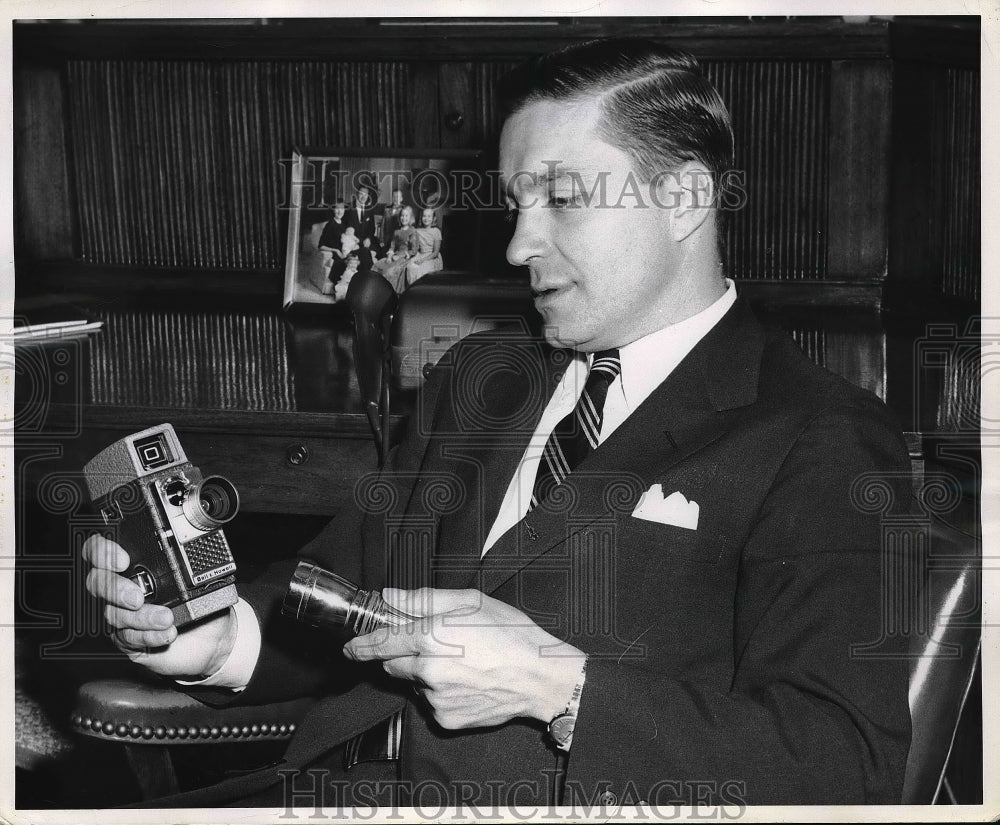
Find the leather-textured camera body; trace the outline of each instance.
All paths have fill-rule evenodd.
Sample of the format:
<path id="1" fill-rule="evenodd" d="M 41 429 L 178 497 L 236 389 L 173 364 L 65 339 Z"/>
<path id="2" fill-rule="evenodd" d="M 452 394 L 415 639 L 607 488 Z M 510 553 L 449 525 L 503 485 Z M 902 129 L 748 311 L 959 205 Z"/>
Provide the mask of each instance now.
<path id="1" fill-rule="evenodd" d="M 122 546 L 130 556 L 130 568 L 123 573 L 142 587 L 147 602 L 171 607 L 178 627 L 229 607 L 236 602 L 235 571 L 237 566 L 221 527 L 235 516 L 239 507 L 239 495 L 233 484 L 222 476 L 205 476 L 187 458 L 170 423 L 161 425 L 125 437 L 105 449 L 84 466 L 84 473 L 92 501 L 105 525 L 102 533 Z"/>

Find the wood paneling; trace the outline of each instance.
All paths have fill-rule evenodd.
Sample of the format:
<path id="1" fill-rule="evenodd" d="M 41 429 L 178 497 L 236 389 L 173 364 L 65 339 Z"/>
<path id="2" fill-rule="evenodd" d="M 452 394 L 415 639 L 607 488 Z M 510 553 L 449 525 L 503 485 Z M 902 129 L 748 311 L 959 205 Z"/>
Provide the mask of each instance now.
<path id="1" fill-rule="evenodd" d="M 645 19 L 351 20 L 136 24 L 116 23 L 15 25 L 18 84 L 25 98 L 44 100 L 62 70 L 67 119 L 55 103 L 32 102 L 45 121 L 42 131 L 54 139 L 66 130 L 72 171 L 64 195 L 38 196 L 18 172 L 19 224 L 46 237 L 30 242 L 19 232 L 19 258 L 39 260 L 68 240 L 67 212 L 79 226 L 76 256 L 83 280 L 102 267 L 119 284 L 156 288 L 160 270 L 164 286 L 187 288 L 190 273 L 205 273 L 204 288 L 225 288 L 226 279 L 258 295 L 272 294 L 283 267 L 285 172 L 280 163 L 294 144 L 431 148 L 444 145 L 494 149 L 499 123 L 493 89 L 498 76 L 524 55 L 603 34 L 639 33 L 675 43 L 699 56 L 733 113 L 737 167 L 747 197 L 725 230 L 730 274 L 744 282 L 791 283 L 826 282 L 858 298 L 857 284 L 877 307 L 883 281 L 903 283 L 901 295 L 930 293 L 967 302 L 979 298 L 979 72 L 961 55 L 976 44 L 973 28 L 945 22 L 946 35 L 920 64 L 913 43 L 933 45 L 928 22 L 844 24 L 837 20 L 754 21 Z M 19 168 L 42 170 L 60 155 L 18 133 Z M 491 228 L 485 266 L 502 274 L 504 238 Z M 464 118 L 457 131 L 444 127 L 445 117 L 454 110 Z"/>
<path id="2" fill-rule="evenodd" d="M 578 41 L 610 36 L 639 35 L 666 39 L 700 57 L 739 59 L 766 57 L 801 59 L 886 57 L 889 53 L 891 24 L 883 20 L 847 24 L 837 17 L 804 17 L 787 19 L 567 16 L 555 18 L 395 18 L 348 18 L 240 20 L 166 20 L 142 22 L 110 19 L 65 23 L 32 22 L 14 28 L 19 55 L 41 60 L 100 55 L 109 59 L 252 59 L 327 60 L 334 54 L 350 60 L 402 59 L 426 62 L 492 59 L 516 60 Z M 956 50 L 968 50 L 969 32 L 961 32 Z M 925 38 L 933 52 L 934 37 Z"/>
<path id="3" fill-rule="evenodd" d="M 443 63 L 438 66 L 438 106 L 440 125 L 440 145 L 447 148 L 466 148 L 474 145 L 473 131 L 475 124 L 471 116 L 473 95 L 473 65 L 470 61 L 461 63 Z"/>
<path id="4" fill-rule="evenodd" d="M 441 145 L 450 148 L 472 148 L 483 149 L 490 153 L 495 152 L 502 123 L 495 92 L 499 79 L 518 64 L 512 61 L 445 62 L 438 65 L 438 92 Z M 462 122 L 458 129 L 450 128 L 446 118 L 455 112 L 461 116 Z"/>
<path id="5" fill-rule="evenodd" d="M 767 319 L 783 327 L 799 345 L 807 356 L 815 363 L 882 398 L 886 399 L 886 336 L 878 313 L 870 310 L 854 311 L 843 309 L 818 312 L 814 309 L 805 311 L 799 318 L 794 314 L 786 318 Z"/>
<path id="6" fill-rule="evenodd" d="M 886 276 L 889 209 L 889 159 L 891 126 L 886 114 L 891 108 L 891 65 L 886 61 L 838 61 L 833 64 L 829 121 L 829 165 L 823 176 L 828 180 L 829 206 L 827 275 L 834 278 L 881 279 Z"/>
<path id="7" fill-rule="evenodd" d="M 331 515 L 351 500 L 357 480 L 376 469 L 376 453 L 369 439 L 301 436 L 276 431 L 273 435 L 258 435 L 232 432 L 205 432 L 185 427 L 183 423 L 172 419 L 181 444 L 193 464 L 229 478 L 239 490 L 241 511 L 265 513 Z M 27 490 L 46 492 L 46 485 L 59 484 L 61 496 L 71 495 L 82 503 L 88 500 L 80 468 L 103 448 L 141 427 L 121 427 L 116 420 L 114 427 L 88 426 L 82 436 L 63 443 L 61 456 L 55 461 L 38 461 L 27 464 L 21 482 Z M 288 460 L 289 449 L 304 448 L 309 456 L 305 462 L 295 465 Z M 146 426 L 162 423 L 162 419 L 147 419 Z"/>
<path id="8" fill-rule="evenodd" d="M 91 344 L 89 372 L 89 399 L 92 404 L 156 407 L 178 407 L 223 410 L 291 411 L 296 409 L 295 376 L 290 362 L 291 342 L 281 319 L 271 314 L 251 313 L 129 311 L 99 311 L 94 314 L 106 324 Z"/>
<path id="9" fill-rule="evenodd" d="M 69 123 L 80 226 L 80 259 L 89 263 L 258 270 L 277 268 L 282 256 L 281 205 L 286 199 L 283 161 L 295 145 L 392 147 L 409 145 L 409 65 L 394 63 L 308 63 L 173 61 L 86 61 L 71 61 L 68 66 Z"/>
<path id="10" fill-rule="evenodd" d="M 410 89 L 406 99 L 406 108 L 410 123 L 409 131 L 412 136 L 412 148 L 433 148 L 439 146 L 441 127 L 438 90 L 438 68 L 435 64 L 423 63 L 409 65 L 410 78 L 409 85 Z M 406 143 L 398 143 L 399 146 L 411 146 Z"/>
<path id="11" fill-rule="evenodd" d="M 66 151 L 62 125 L 64 100 L 62 80 L 58 71 L 51 68 L 32 67 L 14 74 L 14 221 L 18 256 L 37 259 L 54 259 L 71 257 L 73 253 L 72 199 L 66 161 Z"/>
<path id="12" fill-rule="evenodd" d="M 798 328 L 793 328 L 787 330 L 806 355 L 815 363 L 820 366 L 826 366 L 826 346 L 824 329 Z"/>
<path id="13" fill-rule="evenodd" d="M 981 264 L 980 76 L 978 71 L 948 67 L 945 71 L 945 103 L 934 132 L 939 142 L 934 153 L 942 183 L 943 198 L 940 203 L 939 216 L 943 223 L 942 244 L 943 267 L 941 285 L 942 292 L 947 295 L 978 300 L 980 294 Z"/>
<path id="14" fill-rule="evenodd" d="M 938 67 L 906 63 L 895 67 L 893 81 L 893 105 L 892 120 L 898 126 L 894 132 L 891 157 L 893 186 L 890 234 L 889 265 L 893 281 L 902 282 L 911 290 L 930 291 L 941 270 L 940 243 L 935 239 L 939 226 L 935 218 L 935 203 L 942 196 L 935 176 L 930 173 L 930 161 L 933 153 L 934 137 L 931 125 L 932 101 L 941 99 L 943 92 L 943 76 Z"/>
<path id="15" fill-rule="evenodd" d="M 854 320 L 840 328 L 826 331 L 824 345 L 825 367 L 856 385 L 868 390 L 886 400 L 886 370 L 885 335 L 877 315 L 873 314 L 862 320 Z"/>
<path id="16" fill-rule="evenodd" d="M 489 61 L 472 63 L 472 75 L 471 128 L 470 139 L 488 151 L 498 144 L 501 125 L 501 113 L 497 104 L 495 92 L 499 79 L 518 64 L 514 61 Z"/>
<path id="17" fill-rule="evenodd" d="M 500 122 L 492 87 L 509 63 L 388 64 L 226 63 L 135 61 L 73 61 L 69 67 L 71 122 L 81 228 L 81 258 L 88 263 L 258 270 L 280 266 L 282 178 L 279 159 L 291 144 L 379 146 L 408 145 L 415 137 L 426 146 L 467 146 L 494 142 Z M 733 112 L 737 138 L 737 169 L 745 174 L 746 203 L 733 214 L 728 233 L 731 271 L 736 278 L 803 279 L 824 278 L 826 253 L 829 66 L 815 61 L 713 62 L 706 66 Z M 443 121 L 454 111 L 464 118 L 459 130 L 448 129 Z"/>
<path id="18" fill-rule="evenodd" d="M 907 62 L 895 66 L 893 81 L 892 199 L 890 228 L 889 263 L 894 288 L 889 306 L 919 310 L 919 303 L 944 297 L 972 303 L 979 300 L 981 275 L 981 238 L 980 79 L 978 70 Z"/>
<path id="19" fill-rule="evenodd" d="M 332 514 L 352 500 L 357 480 L 376 468 L 376 453 L 369 441 L 356 439 L 308 438 L 282 436 L 245 436 L 229 435 L 222 437 L 180 430 L 178 434 L 186 451 L 202 465 L 232 480 L 240 492 L 241 507 L 251 512 L 267 512 L 297 514 Z M 305 448 L 309 457 L 303 464 L 292 464 L 288 459 L 289 449 Z"/>
<path id="20" fill-rule="evenodd" d="M 786 61 L 706 62 L 706 74 L 716 84 L 732 115 L 736 151 L 735 171 L 743 176 L 745 196 L 742 206 L 731 213 L 726 239 L 729 272 L 736 278 L 793 280 L 826 278 L 829 123 L 830 67 L 821 61 Z"/>

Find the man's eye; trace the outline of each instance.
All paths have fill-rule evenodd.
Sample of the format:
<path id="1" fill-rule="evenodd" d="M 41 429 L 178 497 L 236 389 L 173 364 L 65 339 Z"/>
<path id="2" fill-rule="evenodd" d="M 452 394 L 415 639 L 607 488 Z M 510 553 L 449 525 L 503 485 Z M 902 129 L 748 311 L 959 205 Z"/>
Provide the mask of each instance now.
<path id="1" fill-rule="evenodd" d="M 578 206 L 579 202 L 578 198 L 571 196 L 549 195 L 548 204 L 551 208 L 560 209 L 564 209 Z"/>

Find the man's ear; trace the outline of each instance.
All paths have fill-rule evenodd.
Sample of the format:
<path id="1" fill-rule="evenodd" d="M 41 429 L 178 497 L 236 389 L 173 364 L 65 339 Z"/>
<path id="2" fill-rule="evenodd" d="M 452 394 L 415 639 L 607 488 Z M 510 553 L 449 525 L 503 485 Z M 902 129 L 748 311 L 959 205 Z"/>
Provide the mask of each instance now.
<path id="1" fill-rule="evenodd" d="M 703 165 L 696 162 L 688 162 L 679 167 L 661 181 L 659 185 L 664 190 L 659 193 L 670 205 L 668 223 L 673 240 L 678 242 L 687 238 L 703 224 L 713 206 L 715 193 L 712 175 Z"/>

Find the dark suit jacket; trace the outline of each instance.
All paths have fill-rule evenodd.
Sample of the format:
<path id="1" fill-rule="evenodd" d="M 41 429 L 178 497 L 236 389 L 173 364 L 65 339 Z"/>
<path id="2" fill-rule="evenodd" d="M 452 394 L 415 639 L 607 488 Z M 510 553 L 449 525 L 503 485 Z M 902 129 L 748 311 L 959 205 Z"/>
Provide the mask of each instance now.
<path id="1" fill-rule="evenodd" d="M 292 565 L 285 563 L 246 593 L 276 642 L 267 646 L 242 701 L 259 702 L 285 697 L 291 688 L 327 691 L 288 748 L 287 763 L 300 766 L 321 760 L 331 746 L 405 705 L 402 778 L 495 784 L 499 804 L 591 801 L 611 792 L 618 802 L 685 803 L 898 803 L 909 739 L 906 662 L 852 656 L 851 647 L 880 637 L 882 544 L 879 519 L 852 502 L 852 483 L 863 473 L 909 471 L 902 437 L 880 400 L 813 365 L 786 334 L 764 330 L 740 300 L 667 379 L 567 480 L 561 495 L 527 515 L 480 560 L 480 552 L 513 473 L 568 355 L 499 332 L 467 338 L 439 363 L 386 474 L 360 480 L 356 498 L 366 514 L 339 519 L 303 553 L 367 585 L 473 587 L 516 605 L 542 627 L 591 654 L 578 722 L 569 757 L 558 756 L 546 742 L 543 723 L 520 719 L 492 729 L 443 731 L 408 690 L 367 665 L 358 687 L 336 694 L 359 673 L 335 653 L 320 657 L 305 632 L 274 616 Z M 697 531 L 631 517 L 639 495 L 655 482 L 700 504 Z M 906 501 L 906 483 L 889 480 Z"/>
<path id="2" fill-rule="evenodd" d="M 361 240 L 367 237 L 372 238 L 373 243 L 377 243 L 375 215 L 377 210 L 373 207 L 365 209 L 359 218 L 357 206 L 352 206 L 346 210 L 344 218 L 344 225 L 354 227 L 357 237 Z"/>
<path id="3" fill-rule="evenodd" d="M 323 229 L 317 244 L 318 247 L 327 247 L 337 249 L 341 249 L 341 236 L 348 225 L 345 212 L 345 217 L 339 222 L 332 218 L 328 220 Z"/>

